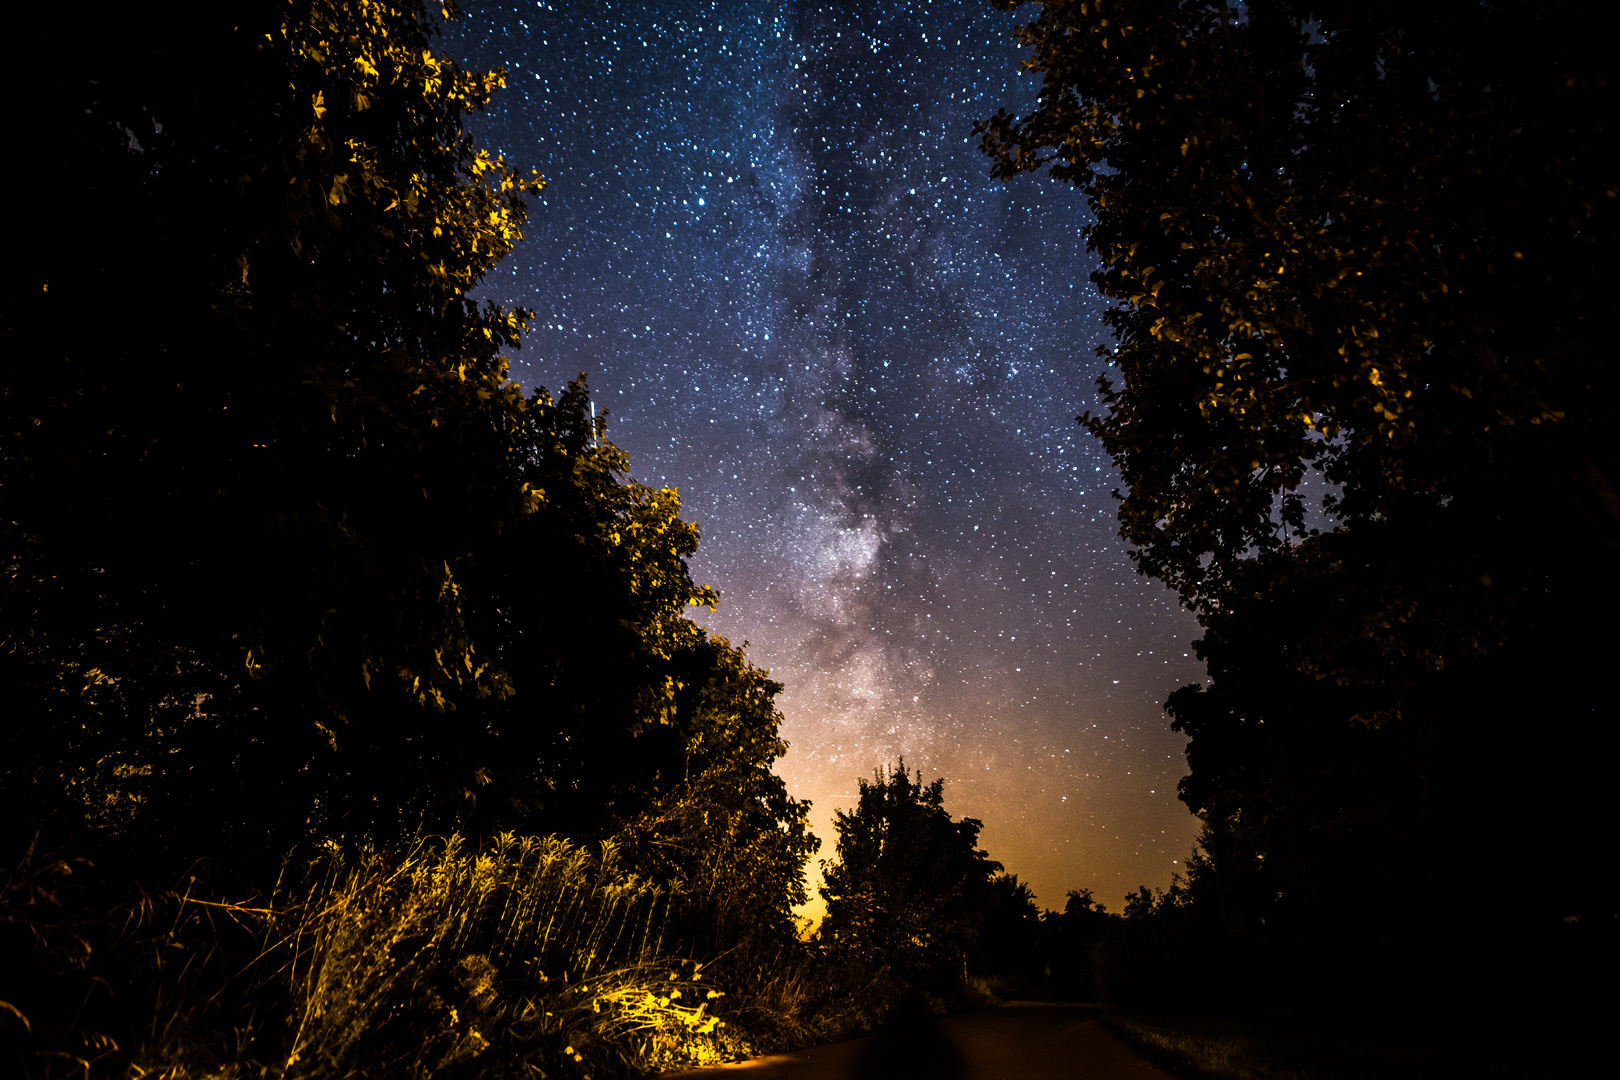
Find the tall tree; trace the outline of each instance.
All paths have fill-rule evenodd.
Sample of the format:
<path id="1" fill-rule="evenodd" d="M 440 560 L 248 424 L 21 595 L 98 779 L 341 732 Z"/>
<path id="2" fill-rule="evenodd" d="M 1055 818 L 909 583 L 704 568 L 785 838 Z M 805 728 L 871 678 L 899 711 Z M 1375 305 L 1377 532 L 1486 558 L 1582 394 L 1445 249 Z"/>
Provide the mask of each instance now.
<path id="1" fill-rule="evenodd" d="M 583 376 L 557 396 L 520 393 L 500 352 L 518 345 L 525 313 L 475 303 L 468 294 L 520 237 L 525 195 L 540 187 L 475 146 L 462 125 L 501 86 L 501 73 L 467 74 L 431 49 L 444 7 L 267 0 L 222 12 L 116 14 L 86 29 L 40 11 L 42 41 L 74 44 L 79 63 L 41 68 L 36 140 L 61 167 L 69 203 L 95 208 L 6 266 L 0 324 L 8 358 L 0 440 L 0 675 L 11 721 L 0 726 L 0 799 L 7 819 L 107 827 L 151 856 L 227 855 L 247 866 L 312 835 L 388 842 L 421 830 L 549 831 L 595 840 L 640 824 L 683 851 L 647 859 L 646 871 L 703 881 L 704 895 L 760 906 L 751 926 L 779 935 L 803 889 L 799 871 L 815 842 L 770 764 L 782 751 L 772 682 L 684 616 L 688 606 L 716 601 L 687 571 L 699 532 L 681 517 L 678 494 L 637 484 L 591 408 Z M 74 320 L 88 302 L 98 317 L 90 327 Z"/>
<path id="2" fill-rule="evenodd" d="M 1116 339 L 1100 389 L 1106 412 L 1081 419 L 1116 459 L 1124 481 L 1119 521 L 1141 570 L 1166 580 L 1200 616 L 1212 682 L 1171 698 L 1175 726 L 1192 736 L 1183 799 L 1210 824 L 1207 889 L 1231 933 L 1260 935 L 1294 957 L 1320 956 L 1334 937 L 1342 964 L 1317 964 L 1327 982 L 1347 964 L 1412 957 L 1451 936 L 1450 968 L 1501 913 L 1466 885 L 1476 867 L 1506 861 L 1527 898 L 1519 913 L 1546 919 L 1601 907 L 1603 885 L 1591 868 L 1616 710 L 1599 674 L 1619 640 L 1588 614 L 1620 604 L 1620 427 L 1616 423 L 1616 266 L 1603 254 L 1620 236 L 1620 175 L 1611 152 L 1615 75 L 1611 53 L 1580 31 L 1601 13 L 1590 3 L 1223 0 L 1048 0 L 1019 32 L 1043 81 L 1033 112 L 985 120 L 983 145 L 1000 178 L 1040 169 L 1084 193 L 1096 217 L 1086 236 Z M 1445 898 L 1451 910 L 1438 934 L 1398 906 L 1361 901 L 1410 889 Z M 1512 812 L 1478 822 L 1511 791 Z"/>
<path id="3" fill-rule="evenodd" d="M 1033 891 L 1015 875 L 1000 872 L 990 882 L 990 903 L 984 912 L 970 968 L 986 974 L 1015 977 L 1035 984 L 1043 981 L 1051 964 L 1042 947 L 1042 912 L 1035 902 Z"/>

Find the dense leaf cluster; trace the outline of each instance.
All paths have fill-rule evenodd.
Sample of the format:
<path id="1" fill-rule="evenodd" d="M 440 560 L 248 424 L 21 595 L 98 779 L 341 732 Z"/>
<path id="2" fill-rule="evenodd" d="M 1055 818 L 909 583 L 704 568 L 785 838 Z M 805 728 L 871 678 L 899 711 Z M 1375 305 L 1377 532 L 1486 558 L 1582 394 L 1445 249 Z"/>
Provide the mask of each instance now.
<path id="1" fill-rule="evenodd" d="M 154 797 L 151 788 L 190 788 L 184 814 L 207 815 L 246 770 L 277 779 L 247 797 L 310 815 L 325 755 L 342 753 L 378 698 L 441 711 L 460 699 L 508 693 L 508 683 L 474 642 L 458 584 L 474 552 L 522 519 L 537 501 L 515 469 L 529 404 L 507 377 L 500 349 L 515 345 L 523 314 L 475 304 L 466 293 L 517 239 L 528 181 L 473 148 L 460 124 L 500 83 L 436 59 L 427 47 L 431 24 L 415 6 L 259 3 L 183 21 L 130 11 L 76 40 L 79 62 L 48 69 L 34 123 L 65 203 L 82 208 L 30 257 L 5 266 L 3 466 L 5 680 L 28 723 L 10 727 L 12 767 L 66 768 L 75 799 L 121 814 Z"/>
<path id="2" fill-rule="evenodd" d="M 1277 549 L 1311 531 L 1301 484 L 1316 473 L 1341 489 L 1327 509 L 1340 521 L 1374 521 L 1406 496 L 1457 497 L 1516 462 L 1515 481 L 1537 477 L 1545 500 L 1584 508 L 1610 540 L 1620 538 L 1613 425 L 1616 290 L 1608 251 L 1620 222 L 1620 182 L 1608 151 L 1614 105 L 1608 50 L 1577 30 L 1597 15 L 1587 4 L 1319 2 L 1052 0 L 1019 32 L 1043 81 L 1037 108 L 1023 119 L 1000 113 L 981 126 L 998 177 L 1041 168 L 1084 192 L 1096 216 L 1087 236 L 1118 342 L 1102 392 L 1109 411 L 1086 422 L 1119 461 L 1126 487 L 1120 521 L 1143 566 L 1202 607 L 1212 604 L 1244 556 Z"/>

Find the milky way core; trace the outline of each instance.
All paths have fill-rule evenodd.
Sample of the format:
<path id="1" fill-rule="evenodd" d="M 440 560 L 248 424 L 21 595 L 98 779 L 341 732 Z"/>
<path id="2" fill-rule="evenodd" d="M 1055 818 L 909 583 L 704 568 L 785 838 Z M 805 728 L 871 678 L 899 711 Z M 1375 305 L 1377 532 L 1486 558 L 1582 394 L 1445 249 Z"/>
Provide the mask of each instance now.
<path id="1" fill-rule="evenodd" d="M 831 850 L 833 809 L 852 805 L 856 779 L 901 756 L 927 778 L 945 776 L 947 809 L 983 820 L 982 844 L 1052 907 L 1072 888 L 1089 887 L 1112 909 L 1137 884 L 1166 885 L 1192 846 L 1197 823 L 1175 796 L 1185 746 L 1160 709 L 1169 691 L 1204 675 L 1190 648 L 1198 626 L 1161 584 L 1136 574 L 1116 533 L 1113 466 L 1074 418 L 1093 407 L 1106 335 L 1081 233 L 1088 211 L 1074 190 L 1042 178 L 993 183 L 971 127 L 1000 108 L 1027 113 L 1038 85 L 1019 70 L 1014 18 L 984 3 L 869 2 L 851 11 L 791 3 L 473 3 L 444 45 L 468 66 L 506 68 L 509 86 L 471 126 L 480 142 L 550 181 L 532 205 L 527 238 L 481 289 L 483 296 L 537 312 L 513 374 L 555 390 L 582 370 L 640 481 L 675 487 L 704 537 L 693 574 L 721 592 L 720 608 L 699 618 L 779 679 L 789 754 L 777 766 Z"/>

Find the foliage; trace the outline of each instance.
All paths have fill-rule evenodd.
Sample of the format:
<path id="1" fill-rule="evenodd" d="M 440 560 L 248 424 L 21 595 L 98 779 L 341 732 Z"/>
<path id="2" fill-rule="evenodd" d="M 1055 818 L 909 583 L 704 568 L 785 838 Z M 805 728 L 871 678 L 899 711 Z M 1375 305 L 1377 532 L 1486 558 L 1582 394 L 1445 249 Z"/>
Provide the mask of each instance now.
<path id="1" fill-rule="evenodd" d="M 658 794 L 622 832 L 626 851 L 646 874 L 680 881 L 683 900 L 681 924 L 692 948 L 710 955 L 736 950 L 748 961 L 792 947 L 799 933 L 791 910 L 807 900 L 803 866 L 821 844 L 807 829 L 808 803 L 789 797 L 785 782 L 769 768 L 788 747 L 777 733 L 781 717 L 773 703 L 782 686 L 748 663 L 741 650 L 720 637 L 708 637 L 685 651 L 674 730 L 682 739 L 678 785 L 662 790 L 654 783 L 648 786 Z"/>
<path id="2" fill-rule="evenodd" d="M 562 1074 L 719 1061 L 718 1020 L 706 1013 L 721 993 L 702 984 L 702 969 L 670 958 L 661 947 L 671 896 L 645 881 L 619 871 L 611 844 L 596 857 L 555 838 L 519 839 L 506 835 L 479 854 L 463 854 L 455 838 L 438 850 L 425 847 L 397 866 L 373 859 L 352 868 L 334 864 L 305 905 L 320 921 L 304 932 L 291 972 L 294 1024 L 286 1059 L 289 1075 Z"/>
<path id="3" fill-rule="evenodd" d="M 856 808 L 835 813 L 836 857 L 822 863 L 827 914 L 818 933 L 826 951 L 871 972 L 871 984 L 877 993 L 899 999 L 907 990 L 946 997 L 961 990 L 986 911 L 995 901 L 992 878 L 1002 868 L 976 846 L 982 823 L 970 817 L 954 822 L 943 806 L 943 778 L 924 786 L 920 772 L 914 780 L 901 761 L 892 769 L 860 782 Z"/>
<path id="4" fill-rule="evenodd" d="M 486 828 L 512 827 L 542 809 L 572 831 L 601 831 L 636 814 L 648 785 L 666 791 L 681 778 L 679 735 L 693 720 L 678 716 L 681 688 L 711 677 L 699 655 L 717 663 L 703 631 L 682 615 L 689 604 L 714 605 L 716 594 L 693 583 L 685 561 L 697 547 L 697 528 L 679 518 L 679 495 L 669 488 L 655 491 L 628 478 L 628 456 L 605 440 L 605 419 L 592 417 L 583 376 L 555 400 L 540 392 L 526 421 L 521 476 L 541 498 L 535 511 L 490 549 L 466 589 L 480 603 L 478 626 L 514 687 L 512 696 L 479 702 L 468 725 L 470 739 L 488 736 L 464 778 L 470 813 Z M 509 763 L 537 763 L 531 772 L 514 771 Z M 615 760 L 615 769 L 597 769 L 596 764 Z"/>
<path id="5" fill-rule="evenodd" d="M 0 730 L 0 849 L 0 1024 L 7 1062 L 39 1075 L 591 1075 L 715 1061 L 750 1044 L 713 1014 L 710 972 L 723 967 L 743 978 L 772 955 L 809 970 L 791 915 L 816 838 L 770 765 L 783 753 L 776 683 L 684 612 L 717 599 L 686 567 L 699 539 L 673 492 L 638 485 L 595 413 L 583 375 L 556 397 L 512 385 L 501 350 L 518 347 L 527 313 L 474 303 L 468 294 L 521 236 L 525 196 L 541 186 L 475 146 L 461 125 L 502 85 L 501 73 L 466 73 L 432 51 L 440 17 L 419 3 L 260 0 L 222 12 L 123 12 L 83 27 L 37 10 L 38 102 L 24 134 L 62 169 L 60 198 L 81 208 L 4 269 L 0 327 L 9 359 L 0 414 L 0 676 L 10 711 Z M 791 983 L 758 976 L 744 1013 L 777 1040 L 803 1034 Z M 98 856 L 38 859 L 49 845 L 88 844 Z M 136 883 L 178 877 L 187 885 L 155 894 Z"/>
<path id="6" fill-rule="evenodd" d="M 1038 950 L 1044 983 L 1048 992 L 1060 997 L 1086 1001 L 1098 1001 L 1096 970 L 1093 955 L 1096 946 L 1119 917 L 1108 912 L 1105 905 L 1096 901 L 1088 888 L 1067 892 L 1063 911 L 1042 911 Z"/>
<path id="7" fill-rule="evenodd" d="M 1614 271 L 1602 253 L 1615 238 L 1620 182 L 1605 151 L 1613 88 L 1606 50 L 1576 32 L 1596 10 L 1581 2 L 1403 5 L 1365 0 L 1254 3 L 1051 0 L 1019 34 L 1033 52 L 1025 66 L 1045 74 L 1037 109 L 1022 120 L 1001 113 L 981 126 L 998 177 L 1043 167 L 1085 193 L 1097 219 L 1086 235 L 1120 347 L 1111 359 L 1123 382 L 1102 381 L 1108 414 L 1086 421 L 1119 462 L 1127 489 L 1120 522 L 1143 567 L 1206 608 L 1249 552 L 1270 552 L 1309 532 L 1300 484 L 1317 471 L 1342 490 L 1329 509 L 1343 521 L 1374 521 L 1408 494 L 1463 498 L 1482 483 L 1500 493 L 1533 471 L 1565 514 L 1585 513 L 1610 542 L 1620 540 L 1613 411 Z"/>
<path id="8" fill-rule="evenodd" d="M 981 973 L 1014 978 L 1023 983 L 1036 983 L 1046 975 L 1042 946 L 1042 913 L 1031 889 L 1013 874 L 997 873 L 990 881 L 990 899 L 983 913 L 970 970 Z"/>
<path id="9" fill-rule="evenodd" d="M 591 419 L 583 377 L 555 401 L 537 396 L 523 477 L 542 497 L 539 505 L 482 564 L 468 591 L 480 599 L 479 622 L 515 692 L 469 706 L 459 745 L 466 748 L 458 822 L 484 833 L 542 823 L 575 836 L 614 837 L 640 872 L 682 887 L 681 931 L 689 947 L 710 955 L 741 946 L 778 946 L 795 936 L 790 909 L 803 901 L 802 867 L 819 843 L 807 830 L 808 804 L 792 799 L 771 766 L 786 750 L 774 701 L 781 688 L 724 638 L 709 635 L 683 615 L 689 605 L 716 603 L 714 591 L 694 585 L 685 562 L 699 541 L 696 527 L 682 520 L 677 492 L 648 488 L 628 478 L 627 455 L 603 439 L 605 419 Z"/>
<path id="10" fill-rule="evenodd" d="M 233 978 L 243 957 L 257 954 L 261 909 L 214 901 L 194 882 L 183 892 L 150 893 L 137 887 L 108 888 L 108 876 L 81 852 L 49 852 L 30 844 L 0 872 L 0 1070 L 6 1075 L 32 1078 L 123 1074 L 138 1046 L 169 1048 L 194 1030 L 211 1030 L 222 1012 L 262 991 L 262 979 Z M 221 1006 L 228 985 L 230 1005 Z"/>
<path id="11" fill-rule="evenodd" d="M 176 822 L 213 820 L 220 806 L 258 805 L 260 821 L 225 814 L 230 844 L 261 850 L 280 826 L 376 812 L 360 748 L 406 716 L 419 731 L 436 710 L 510 690 L 501 670 L 472 638 L 459 587 L 475 552 L 532 512 L 537 499 L 516 468 L 530 404 L 507 378 L 501 349 L 515 346 L 525 315 L 469 300 L 468 292 L 520 237 L 525 195 L 540 186 L 472 145 L 461 117 L 487 103 L 501 76 L 463 72 L 430 50 L 435 23 L 417 4 L 264 1 L 224 10 L 119 11 L 87 24 L 58 11 L 39 11 L 42 60 L 30 132 L 59 177 L 55 198 L 82 211 L 53 219 L 51 238 L 5 266 L 0 326 L 8 356 L 0 431 L 0 538 L 6 570 L 0 601 L 1 674 L 25 723 L 6 726 L 7 793 L 115 823 L 137 810 Z"/>
<path id="12" fill-rule="evenodd" d="M 1217 920 L 1218 905 L 1208 894 L 1213 883 L 1206 860 L 1196 855 L 1188 861 L 1189 875 L 1176 877 L 1168 890 L 1151 890 L 1145 886 L 1127 897 L 1121 918 L 1112 920 L 1093 948 L 1093 984 L 1098 1000 L 1123 1007 L 1216 1011 L 1245 1005 L 1251 1000 L 1248 980 L 1256 959 L 1235 948 L 1228 949 Z"/>
<path id="13" fill-rule="evenodd" d="M 1121 530 L 1143 571 L 1167 581 L 1199 615 L 1210 684 L 1178 690 L 1167 707 L 1190 742 L 1182 798 L 1206 821 L 1204 877 L 1156 917 L 1168 937 L 1271 965 L 1272 983 L 1343 999 L 1416 987 L 1388 972 L 1442 971 L 1459 1002 L 1510 970 L 1522 979 L 1543 968 L 1531 955 L 1558 919 L 1606 912 L 1605 888 L 1591 866 L 1612 744 L 1613 697 L 1598 677 L 1616 643 L 1612 625 L 1593 627 L 1589 613 L 1620 603 L 1620 454 L 1614 405 L 1615 268 L 1601 253 L 1615 241 L 1620 181 L 1605 150 L 1614 83 L 1609 55 L 1572 29 L 1597 13 L 1586 3 L 1437 4 L 1050 0 L 1020 32 L 1044 84 L 1029 116 L 998 115 L 980 125 L 998 177 L 1043 168 L 1084 193 L 1096 217 L 1086 236 L 1117 342 L 1100 387 L 1107 413 L 1082 418 L 1122 469 Z M 1510 914 L 1473 884 L 1481 866 L 1507 865 L 1524 898 Z M 1448 912 L 1435 926 L 1411 918 L 1396 896 L 1433 896 Z"/>
<path id="14" fill-rule="evenodd" d="M 0 672 L 16 722 L 0 727 L 0 858 L 10 864 L 0 917 L 0 994 L 6 1061 L 34 1074 L 309 1075 L 604 1074 L 717 1061 L 750 1045 L 716 1016 L 704 961 L 717 956 L 739 974 L 773 952 L 804 960 L 791 917 L 816 840 L 771 765 L 782 752 L 774 681 L 685 617 L 686 607 L 716 601 L 687 571 L 698 537 L 673 492 L 636 484 L 579 379 L 556 398 L 512 385 L 500 350 L 517 346 L 526 314 L 473 303 L 467 294 L 520 236 L 525 195 L 540 187 L 473 145 L 461 123 L 501 85 L 500 73 L 466 74 L 431 51 L 437 20 L 419 5 L 268 0 L 218 14 L 120 14 L 73 36 L 83 65 L 42 70 L 38 143 L 63 164 L 65 194 L 120 225 L 108 235 L 80 219 L 5 271 L 0 327 L 9 351 L 0 452 L 4 581 L 0 589 Z M 101 864 L 18 851 L 20 822 L 38 822 L 47 843 L 93 843 Z M 796 1006 L 761 981 L 751 1019 Z M 97 305 L 98 337 L 83 336 L 71 320 L 86 300 Z M 135 883 L 179 875 L 187 886 L 152 894 Z M 315 885 L 292 870 L 314 854 Z"/>
<path id="15" fill-rule="evenodd" d="M 1182 798 L 1208 825 L 1204 838 L 1219 929 L 1237 950 L 1268 961 L 1294 985 L 1339 998 L 1374 991 L 1390 1000 L 1425 997 L 1444 984 L 1462 1001 L 1487 986 L 1540 980 L 1572 959 L 1545 944 L 1567 918 L 1603 918 L 1609 904 L 1603 873 L 1589 862 L 1606 801 L 1608 732 L 1595 722 L 1611 708 L 1608 688 L 1594 678 L 1610 649 L 1603 634 L 1569 635 L 1587 605 L 1615 595 L 1613 582 L 1590 576 L 1583 594 L 1567 587 L 1519 600 L 1503 641 L 1473 657 L 1455 657 L 1438 672 L 1386 657 L 1360 625 L 1391 599 L 1388 578 L 1445 565 L 1447 532 L 1407 539 L 1360 528 L 1327 537 L 1279 566 L 1256 565 L 1247 599 L 1210 619 L 1198 652 L 1209 666 L 1210 685 L 1182 688 L 1167 703 L 1176 728 L 1190 737 Z M 1476 889 L 1480 867 L 1511 866 L 1509 905 Z M 1326 638 L 1347 677 L 1321 678 L 1299 667 Z M 1399 896 L 1428 896 L 1446 915 L 1435 922 L 1417 917 Z M 1409 626 L 1443 614 L 1442 596 L 1411 614 Z M 1560 568 L 1549 568 L 1543 582 L 1568 581 Z M 1389 974 L 1426 972 L 1422 985 Z"/>
<path id="16" fill-rule="evenodd" d="M 626 454 L 605 441 L 582 376 L 559 396 L 520 394 L 499 351 L 517 345 L 525 314 L 472 303 L 467 294 L 520 236 L 525 195 L 540 186 L 474 146 L 461 123 L 502 85 L 500 73 L 467 74 L 431 51 L 437 21 L 419 6 L 297 0 L 200 15 L 183 35 L 166 15 L 117 16 L 76 39 L 83 64 L 44 72 L 41 135 L 85 200 L 124 227 L 108 235 L 83 227 L 6 270 L 2 325 L 9 351 L 0 466 L 5 577 L 0 589 L 0 673 L 19 721 L 0 732 L 6 812 L 66 833 L 88 824 L 177 869 L 199 855 L 228 856 L 254 876 L 310 834 L 395 844 L 423 831 L 557 830 L 602 839 L 658 806 L 687 817 L 725 785 L 734 837 L 713 837 L 709 856 L 754 870 L 747 843 L 766 840 L 775 884 L 737 894 L 747 909 L 773 887 L 774 927 L 798 889 L 784 862 L 808 854 L 802 813 L 767 771 L 782 745 L 769 681 L 683 616 L 688 604 L 716 601 L 686 570 L 698 530 L 681 519 L 678 494 L 630 481 Z M 84 297 L 96 297 L 105 331 L 94 338 L 61 332 Z M 710 870 L 714 897 L 741 883 Z M 169 62 L 180 41 L 196 63 Z"/>

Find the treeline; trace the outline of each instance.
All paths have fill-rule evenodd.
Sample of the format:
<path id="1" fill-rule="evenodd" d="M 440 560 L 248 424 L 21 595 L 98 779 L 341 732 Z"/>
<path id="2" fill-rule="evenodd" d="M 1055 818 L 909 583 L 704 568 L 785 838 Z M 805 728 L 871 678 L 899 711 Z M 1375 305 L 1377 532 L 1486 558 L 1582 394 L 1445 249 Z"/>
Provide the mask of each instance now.
<path id="1" fill-rule="evenodd" d="M 909 773 L 903 761 L 860 781 L 856 806 L 835 812 L 836 854 L 822 863 L 827 914 L 809 944 L 814 966 L 841 987 L 857 1016 L 893 1023 L 1004 1000 L 1054 1000 L 1142 1008 L 1245 1010 L 1256 1000 L 1244 981 L 1256 972 L 1256 964 L 1222 935 L 1207 891 L 1214 876 L 1208 855 L 1194 852 L 1185 877 L 1156 892 L 1143 885 L 1114 913 L 1088 889 L 1070 890 L 1060 910 L 1041 908 L 1029 887 L 976 846 L 982 823 L 973 818 L 953 819 L 944 807 L 944 779 L 925 784 L 920 773 Z M 1210 985 L 1225 987 L 1225 995 L 1211 1002 Z"/>
<path id="2" fill-rule="evenodd" d="M 1616 909 L 1603 859 L 1617 717 L 1612 680 L 1620 581 L 1620 457 L 1616 349 L 1620 178 L 1611 149 L 1617 80 L 1613 54 L 1581 30 L 1602 11 L 1591 3 L 1175 2 L 1047 0 L 1019 32 L 1043 84 L 1028 116 L 995 115 L 979 126 L 997 177 L 1043 169 L 1082 192 L 1096 216 L 1086 235 L 1115 339 L 1099 389 L 1105 411 L 1080 418 L 1121 468 L 1121 527 L 1142 571 L 1172 585 L 1201 620 L 1209 682 L 1174 693 L 1167 710 L 1190 741 L 1182 798 L 1205 822 L 1200 858 L 1176 890 L 1138 900 L 1132 997 L 1194 1008 L 1403 1007 L 1463 1011 L 1523 990 L 1552 1012 L 1584 1010 L 1614 953 Z"/>
<path id="3" fill-rule="evenodd" d="M 822 864 L 827 912 L 814 940 L 821 962 L 839 973 L 838 983 L 860 1004 L 863 1014 L 889 1020 L 923 1016 L 999 998 L 1053 998 L 1092 1001 L 1106 981 L 1095 966 L 1095 948 L 1117 921 L 1088 891 L 1071 891 L 1062 912 L 1040 909 L 1030 888 L 976 846 L 982 823 L 972 817 L 954 821 L 944 807 L 944 779 L 925 784 L 920 773 L 910 774 L 902 761 L 859 782 L 856 807 L 835 812 L 836 852 Z"/>

